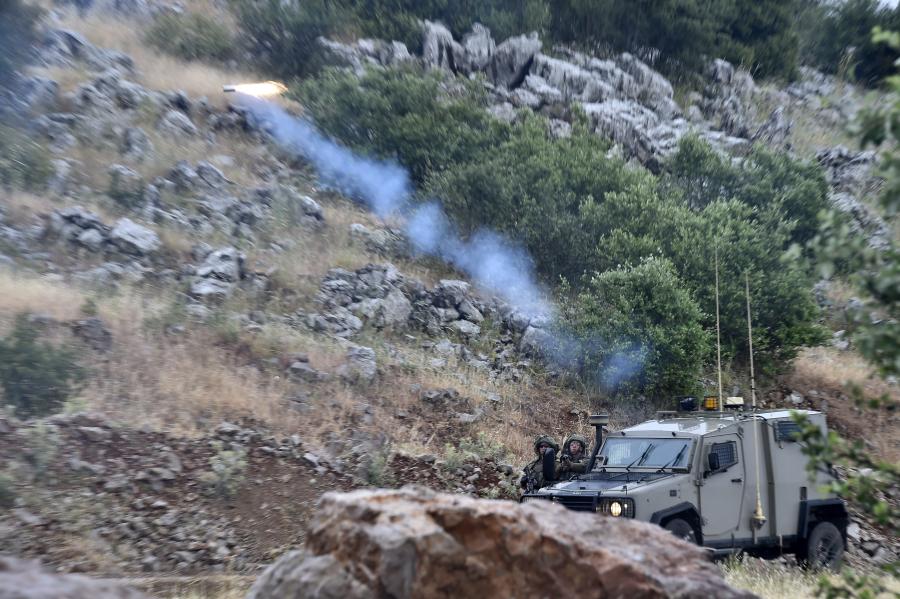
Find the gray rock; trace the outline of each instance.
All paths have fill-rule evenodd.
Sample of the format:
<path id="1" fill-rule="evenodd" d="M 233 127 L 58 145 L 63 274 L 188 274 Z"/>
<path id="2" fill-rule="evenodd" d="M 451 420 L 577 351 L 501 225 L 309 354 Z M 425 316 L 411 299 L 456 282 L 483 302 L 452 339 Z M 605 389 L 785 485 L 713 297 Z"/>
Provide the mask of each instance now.
<path id="1" fill-rule="evenodd" d="M 548 355 L 548 351 L 552 350 L 556 346 L 557 342 L 556 338 L 550 333 L 543 329 L 529 326 L 525 331 L 519 343 L 519 349 L 525 354 L 534 357 L 540 357 Z"/>
<path id="2" fill-rule="evenodd" d="M 375 353 L 373 349 L 361 346 L 354 346 L 346 353 L 346 362 L 338 370 L 338 374 L 344 379 L 350 382 L 361 383 L 371 383 L 377 375 L 377 365 Z"/>
<path id="3" fill-rule="evenodd" d="M 27 561 L 9 556 L 0 556 L 0 599 L 81 599 L 88 597 L 95 599 L 150 599 L 147 595 L 116 582 L 96 579 L 74 574 L 56 574 L 43 570 L 38 561 Z"/>
<path id="4" fill-rule="evenodd" d="M 96 317 L 90 317 L 76 322 L 72 324 L 72 328 L 74 335 L 84 341 L 94 349 L 98 351 L 108 351 L 112 345 L 112 334 L 101 319 Z"/>
<path id="5" fill-rule="evenodd" d="M 402 329 L 406 327 L 412 311 L 412 306 L 410 302 L 399 289 L 394 289 L 382 300 L 378 300 L 379 303 L 372 321 L 374 325 L 379 328 L 385 328 Z"/>
<path id="6" fill-rule="evenodd" d="M 158 251 L 162 245 L 160 239 L 156 233 L 146 227 L 139 225 L 127 218 L 121 218 L 116 224 L 110 233 L 110 239 L 111 243 L 127 254 L 138 256 L 145 256 L 150 255 Z"/>
<path id="7" fill-rule="evenodd" d="M 106 240 L 103 234 L 98 229 L 85 229 L 77 236 L 76 241 L 91 251 L 98 252 L 102 249 Z"/>
<path id="8" fill-rule="evenodd" d="M 755 141 L 759 140 L 773 146 L 780 146 L 784 145 L 793 128 L 793 121 L 789 120 L 786 115 L 784 106 L 777 106 L 772 112 L 766 121 L 761 125 L 752 138 Z"/>
<path id="9" fill-rule="evenodd" d="M 196 171 L 192 168 L 188 162 L 184 160 L 180 160 L 174 166 L 167 176 L 167 177 L 175 186 L 177 190 L 184 192 L 188 192 L 195 189 L 199 181 L 199 177 Z"/>
<path id="10" fill-rule="evenodd" d="M 212 278 L 201 278 L 193 281 L 190 288 L 190 295 L 198 300 L 209 301 L 217 301 L 222 300 L 230 296 L 234 289 L 234 284 L 220 279 Z M 200 319 L 204 319 L 208 314 L 203 312 Z"/>
<path id="11" fill-rule="evenodd" d="M 467 320 L 476 323 L 481 323 L 484 319 L 483 314 L 474 306 L 470 300 L 466 298 L 461 301 L 458 305 L 457 308 L 461 316 Z"/>
<path id="12" fill-rule="evenodd" d="M 439 307 L 448 308 L 454 308 L 462 303 L 469 296 L 470 285 L 466 281 L 445 279 L 439 281 L 434 290 L 434 304 Z"/>
<path id="13" fill-rule="evenodd" d="M 527 35 L 522 35 L 508 39 L 496 47 L 491 66 L 491 73 L 494 83 L 509 88 L 515 88 L 523 81 L 534 57 L 542 49 L 542 44 L 536 33 L 533 32 Z"/>
<path id="14" fill-rule="evenodd" d="M 308 382 L 318 382 L 320 373 L 306 362 L 298 361 L 294 361 L 288 368 L 288 373 L 291 377 Z"/>
<path id="15" fill-rule="evenodd" d="M 234 282 L 238 281 L 244 277 L 244 266 L 245 258 L 244 254 L 232 247 L 226 247 L 210 252 L 206 257 L 202 265 L 198 267 L 196 274 L 200 277 L 217 279 L 228 282 Z"/>
<path id="16" fill-rule="evenodd" d="M 493 116 L 499 120 L 509 123 L 515 122 L 518 117 L 515 107 L 510 102 L 504 102 L 494 105 L 493 105 L 487 109 Z"/>
<path id="17" fill-rule="evenodd" d="M 110 182 L 109 184 L 108 193 L 115 201 L 128 207 L 132 207 L 138 204 L 142 201 L 145 187 L 144 181 L 140 174 L 124 165 L 114 164 L 109 169 Z"/>
<path id="18" fill-rule="evenodd" d="M 452 35 L 448 29 L 440 23 L 436 23 L 426 20 L 424 24 L 422 59 L 426 66 L 446 70 L 452 72 L 456 72 L 460 69 L 457 63 L 465 61 L 465 51 L 458 43 L 454 41 Z"/>
<path id="19" fill-rule="evenodd" d="M 472 27 L 472 31 L 464 36 L 462 40 L 462 46 L 465 52 L 467 70 L 484 71 L 490 66 L 496 49 L 496 45 L 492 37 L 489 29 L 479 23 L 475 23 Z"/>
<path id="20" fill-rule="evenodd" d="M 476 337 L 480 334 L 481 330 L 479 326 L 467 320 L 460 320 L 453 322 L 450 327 L 465 337 L 470 338 Z"/>
<path id="21" fill-rule="evenodd" d="M 197 163 L 196 172 L 198 178 L 208 186 L 215 189 L 219 189 L 230 183 L 224 175 L 219 169 L 208 162 L 202 161 Z"/>
<path id="22" fill-rule="evenodd" d="M 79 426 L 78 429 L 79 433 L 86 439 L 91 442 L 98 443 L 109 441 L 112 437 L 112 433 L 105 429 L 98 427 Z"/>
<path id="23" fill-rule="evenodd" d="M 124 157 L 137 162 L 143 162 L 153 151 L 153 145 L 145 131 L 139 127 L 129 127 L 124 131 L 120 146 L 120 151 Z"/>
<path id="24" fill-rule="evenodd" d="M 169 110 L 161 119 L 158 125 L 158 129 L 163 132 L 175 136 L 187 136 L 192 137 L 198 135 L 198 129 L 187 115 L 177 110 Z"/>

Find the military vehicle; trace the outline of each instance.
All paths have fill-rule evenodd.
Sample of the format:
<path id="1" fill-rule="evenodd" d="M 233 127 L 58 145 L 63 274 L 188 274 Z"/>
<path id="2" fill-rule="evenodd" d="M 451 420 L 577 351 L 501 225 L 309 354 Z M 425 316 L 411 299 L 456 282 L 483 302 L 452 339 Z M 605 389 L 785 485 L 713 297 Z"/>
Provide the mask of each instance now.
<path id="1" fill-rule="evenodd" d="M 680 404 L 685 410 L 658 413 L 655 419 L 610 434 L 603 440 L 603 426 L 609 422 L 605 414 L 590 417 L 597 434 L 587 473 L 524 495 L 522 501 L 552 501 L 572 510 L 592 512 L 615 518 L 632 518 L 657 524 L 683 539 L 707 547 L 718 556 L 744 551 L 764 558 L 791 552 L 813 568 L 837 568 L 845 551 L 848 514 L 843 500 L 820 490 L 832 478 L 831 472 L 816 472 L 812 481 L 807 470 L 808 460 L 795 436 L 799 429 L 788 411 L 744 411 L 735 398 L 729 398 L 734 409 L 726 409 L 730 402 L 705 402 L 706 410 L 697 410 L 695 398 L 683 398 Z M 813 423 L 825 430 L 825 415 L 814 411 L 801 411 Z M 545 478 L 553 479 L 553 468 L 545 462 Z"/>

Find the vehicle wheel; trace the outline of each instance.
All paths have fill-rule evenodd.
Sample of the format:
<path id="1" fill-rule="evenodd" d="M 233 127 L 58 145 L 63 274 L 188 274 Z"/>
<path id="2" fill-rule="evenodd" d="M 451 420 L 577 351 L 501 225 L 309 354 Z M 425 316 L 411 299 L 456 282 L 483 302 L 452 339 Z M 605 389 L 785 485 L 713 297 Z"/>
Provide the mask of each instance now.
<path id="1" fill-rule="evenodd" d="M 669 531 L 678 538 L 693 544 L 697 544 L 697 539 L 695 530 L 689 523 L 682 519 L 678 518 L 671 519 L 664 526 L 665 529 Z"/>
<path id="2" fill-rule="evenodd" d="M 803 560 L 808 568 L 815 570 L 826 569 L 837 570 L 841 563 L 844 551 L 844 540 L 838 528 L 830 522 L 821 522 L 813 528 L 807 539 L 805 555 Z"/>

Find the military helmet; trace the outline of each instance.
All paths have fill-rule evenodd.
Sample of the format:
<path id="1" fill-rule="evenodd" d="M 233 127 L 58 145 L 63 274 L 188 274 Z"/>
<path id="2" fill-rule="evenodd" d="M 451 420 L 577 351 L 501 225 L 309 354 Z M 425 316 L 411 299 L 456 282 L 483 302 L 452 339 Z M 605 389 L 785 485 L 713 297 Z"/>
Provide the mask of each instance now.
<path id="1" fill-rule="evenodd" d="M 572 441 L 579 441 L 582 445 L 582 451 L 587 452 L 588 448 L 588 444 L 587 440 L 584 436 L 577 434 L 573 434 L 567 437 L 563 445 L 563 453 L 569 453 L 569 446 Z"/>
<path id="2" fill-rule="evenodd" d="M 542 443 L 546 443 L 557 452 L 559 451 L 559 446 L 558 444 L 551 435 L 537 435 L 533 446 L 536 453 L 539 453 L 539 445 Z"/>

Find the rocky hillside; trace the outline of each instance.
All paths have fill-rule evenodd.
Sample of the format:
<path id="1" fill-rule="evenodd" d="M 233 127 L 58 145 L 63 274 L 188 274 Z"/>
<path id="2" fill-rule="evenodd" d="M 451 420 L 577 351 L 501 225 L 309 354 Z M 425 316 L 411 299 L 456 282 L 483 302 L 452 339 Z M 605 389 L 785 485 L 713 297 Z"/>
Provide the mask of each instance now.
<path id="1" fill-rule="evenodd" d="M 313 161 L 282 146 L 250 109 L 222 93 L 221 84 L 264 78 L 227 65 L 218 67 L 161 56 L 142 40 L 150 9 L 139 3 L 102 3 L 82 16 L 69 6 L 54 6 L 43 22 L 37 62 L 20 78 L 20 94 L 0 92 L 0 109 L 16 122 L 14 144 L 22 149 L 24 175 L 46 170 L 47 187 L 29 185 L 27 175 L 0 186 L 0 338 L 29 330 L 49 356 L 55 347 L 67 348 L 81 373 L 54 416 L 33 418 L 21 410 L 0 412 L 0 545 L 15 556 L 38 557 L 59 570 L 113 576 L 231 573 L 253 574 L 288 550 L 304 543 L 314 503 L 327 491 L 419 484 L 437 490 L 488 498 L 515 498 L 521 462 L 529 458 L 535 433 L 586 433 L 591 411 L 610 410 L 615 428 L 641 420 L 653 408 L 648 403 L 612 401 L 542 357 L 547 324 L 441 261 L 413 251 L 400 217 L 380 218 L 319 179 Z M 786 88 L 756 84 L 750 75 L 720 60 L 711 64 L 703 90 L 677 90 L 664 77 L 630 54 L 601 59 L 564 48 L 548 48 L 533 34 L 497 42 L 479 25 L 459 42 L 439 24 L 427 24 L 421 55 L 396 42 L 362 39 L 349 43 L 319 39 L 333 63 L 359 71 L 408 61 L 466 76 L 481 75 L 495 118 L 515 122 L 524 108 L 549 117 L 553 136 L 567 136 L 579 113 L 624 156 L 655 171 L 687 134 L 698 134 L 728 156 L 741 157 L 755 141 L 817 158 L 828 174 L 833 204 L 849 214 L 874 245 L 894 233 L 861 198 L 873 185 L 874 154 L 847 149 L 841 129 L 862 105 L 860 91 L 813 71 Z M 814 368 L 822 356 L 805 353 L 791 376 L 771 383 L 770 405 L 809 405 L 834 411 L 832 425 L 855 435 L 853 408 L 839 385 Z M 852 550 L 859 565 L 896 559 L 898 544 L 858 513 Z M 888 415 L 874 448 L 888 457 L 897 453 L 896 415 Z M 837 320 L 850 302 L 840 288 L 821 286 L 821 299 Z M 855 355 L 839 333 L 826 358 L 847 364 Z M 276 100 L 290 113 L 303 111 L 289 100 Z M 319 549 L 331 542 L 317 529 Z M 664 584 L 648 573 L 649 586 Z"/>

